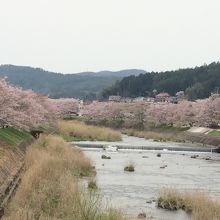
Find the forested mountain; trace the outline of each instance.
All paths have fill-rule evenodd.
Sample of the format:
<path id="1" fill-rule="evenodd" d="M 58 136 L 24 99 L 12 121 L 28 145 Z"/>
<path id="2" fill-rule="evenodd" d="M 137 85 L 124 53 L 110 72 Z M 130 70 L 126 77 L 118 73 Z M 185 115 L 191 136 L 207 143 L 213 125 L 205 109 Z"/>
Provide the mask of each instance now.
<path id="1" fill-rule="evenodd" d="M 106 98 L 110 95 L 120 95 L 126 97 L 151 96 L 153 90 L 157 90 L 159 92 L 167 92 L 172 95 L 179 91 L 184 91 L 190 100 L 208 97 L 213 92 L 214 92 L 220 88 L 220 62 L 193 68 L 181 69 L 175 71 L 157 72 L 146 72 L 143 70 L 125 70 L 114 72 L 109 71 L 93 72 L 86 72 L 75 74 L 65 74 L 50 72 L 44 70 L 40 68 L 36 68 L 20 66 L 6 65 L 0 65 L 0 77 L 6 76 L 8 81 L 13 84 L 21 87 L 25 89 L 32 89 L 33 91 L 48 95 L 53 98 L 67 97 L 84 98 L 95 98 L 97 93 L 101 94 L 101 98 Z"/>
<path id="2" fill-rule="evenodd" d="M 185 93 L 190 100 L 193 100 L 203 98 L 210 96 L 211 92 L 216 92 L 220 87 L 220 62 L 215 62 L 208 65 L 204 65 L 199 67 L 183 69 L 175 70 L 177 71 L 155 72 L 149 72 L 135 76 L 130 76 L 123 78 L 120 82 L 116 82 L 115 85 L 103 90 L 102 94 L 102 98 L 106 98 L 110 95 L 120 95 L 125 97 L 151 96 L 154 89 L 158 92 L 167 92 L 171 95 L 175 95 L 179 91 L 185 91 Z"/>
<path id="3" fill-rule="evenodd" d="M 134 70 L 125 70 L 114 72 L 108 71 L 96 72 L 98 73 L 90 72 L 86 72 L 75 74 L 65 74 L 50 72 L 44 70 L 40 68 L 35 68 L 22 66 L 4 65 L 0 65 L 0 77 L 7 77 L 7 81 L 8 81 L 14 85 L 21 87 L 25 89 L 32 89 L 33 91 L 48 95 L 53 98 L 68 97 L 82 98 L 87 97 L 92 97 L 96 95 L 96 93 L 101 92 L 103 89 L 112 85 L 118 80 L 120 80 L 124 77 L 131 75 L 137 75 L 146 71 L 133 69 Z"/>

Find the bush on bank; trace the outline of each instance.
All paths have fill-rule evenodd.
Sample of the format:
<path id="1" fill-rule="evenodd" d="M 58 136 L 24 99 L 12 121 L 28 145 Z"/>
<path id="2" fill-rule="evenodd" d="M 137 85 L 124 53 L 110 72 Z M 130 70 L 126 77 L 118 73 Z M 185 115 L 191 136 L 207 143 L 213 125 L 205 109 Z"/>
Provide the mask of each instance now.
<path id="1" fill-rule="evenodd" d="M 215 220 L 220 219 L 220 200 L 212 198 L 206 194 L 202 192 L 180 192 L 174 189 L 168 188 L 164 188 L 161 192 L 157 201 L 157 203 L 158 207 L 170 210 L 175 210 L 182 209 L 191 215 L 191 219 L 194 220 L 211 220 L 211 219 Z"/>

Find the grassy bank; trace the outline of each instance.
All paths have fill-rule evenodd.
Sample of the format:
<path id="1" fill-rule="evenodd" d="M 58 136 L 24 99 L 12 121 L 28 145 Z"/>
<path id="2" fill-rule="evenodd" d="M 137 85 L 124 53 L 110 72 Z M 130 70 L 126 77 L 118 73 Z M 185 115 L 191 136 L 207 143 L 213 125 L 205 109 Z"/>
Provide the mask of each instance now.
<path id="1" fill-rule="evenodd" d="M 83 122 L 78 121 L 76 120 L 72 120 L 68 121 L 66 120 L 62 120 L 64 121 L 59 121 L 58 126 L 58 130 L 60 135 L 67 141 L 79 141 L 84 140 L 95 141 L 119 141 L 121 140 L 121 136 L 120 132 L 115 131 L 109 128 L 100 127 L 91 125 L 88 125 Z"/>
<path id="2" fill-rule="evenodd" d="M 161 192 L 157 202 L 158 206 L 158 207 L 170 210 L 175 210 L 182 209 L 191 215 L 191 219 L 194 220 L 215 220 L 220 219 L 220 200 L 214 199 L 207 195 L 202 192 L 180 192 L 174 189 L 170 189 L 166 188 L 161 191 Z"/>
<path id="3" fill-rule="evenodd" d="M 23 142 L 23 141 L 28 139 L 32 137 L 31 136 L 28 132 L 22 130 L 18 130 L 14 128 L 1 128 L 0 131 L 0 141 L 5 144 L 11 146 L 16 146 Z"/>
<path id="4" fill-rule="evenodd" d="M 220 137 L 220 130 L 214 130 L 210 132 L 209 131 L 208 135 L 216 137 Z"/>
<path id="5" fill-rule="evenodd" d="M 86 189 L 83 189 L 79 183 L 80 176 L 88 176 L 92 175 L 94 171 L 90 162 L 79 149 L 74 149 L 60 137 L 51 135 L 47 136 L 43 135 L 33 145 L 28 148 L 25 161 L 26 165 L 26 169 L 16 193 L 6 211 L 6 215 L 3 220 L 23 220 L 44 219 L 50 220 L 61 219 L 70 220 L 74 219 L 81 220 L 120 220 L 124 219 L 120 212 L 113 210 L 101 210 L 101 202 L 97 196 Z"/>
<path id="6" fill-rule="evenodd" d="M 27 132 L 22 130 L 18 130 L 14 128 L 0 128 L 0 171 L 6 169 L 4 170 L 6 171 L 2 173 L 8 173 L 9 169 L 8 171 L 7 168 L 5 168 L 6 164 L 9 163 L 9 162 L 17 149 L 16 146 L 27 140 L 32 138 L 32 136 Z M 0 181 L 0 183 L 4 180 L 2 179 Z M 13 167 L 16 164 L 12 164 Z M 1 179 L 2 178 L 1 174 L 0 177 Z"/>

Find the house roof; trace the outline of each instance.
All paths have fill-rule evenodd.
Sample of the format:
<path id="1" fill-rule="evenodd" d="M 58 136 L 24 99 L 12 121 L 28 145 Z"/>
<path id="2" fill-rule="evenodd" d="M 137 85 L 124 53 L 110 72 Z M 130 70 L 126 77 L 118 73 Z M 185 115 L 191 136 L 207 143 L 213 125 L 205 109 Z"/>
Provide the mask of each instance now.
<path id="1" fill-rule="evenodd" d="M 155 96 L 157 97 L 169 97 L 171 96 L 167 93 L 159 93 L 159 94 Z"/>

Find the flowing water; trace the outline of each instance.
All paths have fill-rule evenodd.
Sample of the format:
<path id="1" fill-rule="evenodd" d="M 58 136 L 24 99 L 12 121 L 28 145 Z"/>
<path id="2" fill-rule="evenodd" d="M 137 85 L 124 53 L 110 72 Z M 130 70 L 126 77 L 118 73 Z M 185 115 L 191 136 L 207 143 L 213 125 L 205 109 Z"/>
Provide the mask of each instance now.
<path id="1" fill-rule="evenodd" d="M 162 187 L 174 187 L 181 190 L 200 190 L 205 191 L 216 197 L 220 197 L 220 155 L 212 153 L 179 152 L 171 151 L 150 151 L 128 150 L 120 150 L 116 152 L 107 152 L 101 149 L 84 149 L 86 155 L 92 159 L 97 171 L 97 183 L 104 200 L 111 204 L 113 206 L 121 209 L 126 213 L 136 216 L 141 212 L 145 212 L 148 216 L 152 216 L 156 219 L 173 220 L 182 220 L 189 219 L 189 217 L 184 211 L 178 211 L 172 212 L 157 208 L 155 201 Z M 124 166 L 131 161 L 135 164 L 135 172 L 131 173 L 124 172 Z M 104 160 L 100 158 L 104 154 L 112 158 L 109 160 Z M 195 159 L 190 157 L 195 154 L 199 155 L 199 157 Z M 156 157 L 159 152 L 161 153 L 161 157 Z M 206 160 L 204 159 L 211 156 L 211 160 Z M 138 141 L 144 141 L 141 139 L 135 139 Z M 166 168 L 160 168 L 166 165 Z M 176 146 L 173 142 L 172 145 Z M 154 143 L 155 145 L 160 143 Z"/>

